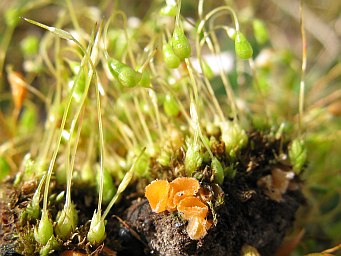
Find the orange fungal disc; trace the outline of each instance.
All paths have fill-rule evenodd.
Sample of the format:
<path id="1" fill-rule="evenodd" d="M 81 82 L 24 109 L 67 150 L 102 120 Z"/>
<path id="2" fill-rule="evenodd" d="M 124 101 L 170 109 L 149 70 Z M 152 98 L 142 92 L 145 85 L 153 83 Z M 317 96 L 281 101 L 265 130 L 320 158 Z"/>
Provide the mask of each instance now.
<path id="1" fill-rule="evenodd" d="M 189 221 L 186 229 L 189 236 L 192 240 L 198 240 L 202 238 L 207 234 L 207 230 L 210 228 L 211 224 L 207 221 L 205 219 L 198 217 L 196 217 L 189 220 Z"/>
<path id="2" fill-rule="evenodd" d="M 167 209 L 170 211 L 174 211 L 181 200 L 186 197 L 190 196 L 194 196 L 198 191 L 200 187 L 200 185 L 198 181 L 194 178 L 184 177 L 180 177 L 182 178 L 177 178 L 170 183 L 170 192 Z"/>
<path id="3" fill-rule="evenodd" d="M 165 211 L 167 206 L 168 197 L 170 186 L 167 180 L 155 180 L 148 185 L 145 190 L 145 195 L 151 207 L 152 211 L 159 213 Z"/>
<path id="4" fill-rule="evenodd" d="M 204 219 L 207 215 L 208 211 L 208 208 L 199 198 L 192 196 L 184 198 L 180 201 L 177 207 L 177 210 L 181 213 L 184 218 L 184 219 L 188 220 L 192 218 L 196 218 L 196 217 Z"/>

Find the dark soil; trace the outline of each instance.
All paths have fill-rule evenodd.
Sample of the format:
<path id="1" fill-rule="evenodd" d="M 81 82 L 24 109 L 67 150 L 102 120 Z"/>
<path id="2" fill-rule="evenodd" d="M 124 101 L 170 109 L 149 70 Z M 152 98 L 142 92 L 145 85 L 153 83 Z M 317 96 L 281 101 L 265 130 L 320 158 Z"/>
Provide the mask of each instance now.
<path id="1" fill-rule="evenodd" d="M 220 191 L 215 197 L 209 218 L 217 221 L 205 237 L 199 240 L 191 240 L 186 233 L 187 223 L 176 213 L 165 212 L 158 214 L 152 212 L 147 200 L 143 198 L 143 190 L 139 191 L 139 187 L 144 188 L 144 184 L 134 184 L 123 194 L 121 202 L 113 211 L 115 215 L 108 217 L 107 228 L 107 238 L 103 246 L 95 249 L 85 242 L 85 238 L 96 202 L 91 196 L 92 190 L 87 188 L 78 190 L 73 196 L 80 216 L 80 226 L 76 233 L 69 241 L 63 242 L 55 254 L 68 250 L 75 250 L 85 253 L 95 253 L 103 255 L 240 255 L 241 247 L 246 244 L 253 246 L 263 255 L 273 255 L 281 243 L 284 236 L 295 220 L 295 214 L 300 205 L 304 204 L 304 198 L 301 192 L 299 176 L 295 176 L 280 200 L 274 200 L 258 182 L 263 177 L 271 174 L 272 168 L 278 168 L 286 172 L 292 170 L 287 161 L 280 158 L 281 153 L 287 150 L 287 144 L 260 133 L 250 133 L 248 146 L 234 159 L 234 168 L 237 172 L 234 178 L 225 178 Z M 0 204 L 1 208 L 0 237 L 0 255 L 30 255 L 22 251 L 23 245 L 30 239 L 23 240 L 23 233 L 32 228 L 35 222 L 29 221 L 25 223 L 20 222 L 20 212 L 28 203 L 32 195 L 31 191 L 23 191 L 12 187 L 10 181 L 1 188 L 4 195 Z M 223 153 L 223 143 L 217 143 L 213 149 L 214 153 L 226 166 L 230 160 Z M 213 187 L 208 176 L 202 178 L 202 186 Z M 52 207 L 52 216 L 62 207 L 62 203 Z M 63 187 L 54 186 L 53 193 L 62 191 Z M 210 172 L 209 168 L 203 163 L 201 169 Z M 180 155 L 175 161 L 178 166 L 181 161 Z M 161 167 L 154 166 L 155 171 Z"/>

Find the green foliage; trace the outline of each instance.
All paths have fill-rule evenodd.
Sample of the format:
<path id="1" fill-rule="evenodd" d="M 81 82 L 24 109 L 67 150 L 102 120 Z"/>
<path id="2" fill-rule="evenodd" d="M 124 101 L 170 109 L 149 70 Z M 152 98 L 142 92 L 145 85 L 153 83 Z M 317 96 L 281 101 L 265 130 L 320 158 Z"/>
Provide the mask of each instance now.
<path id="1" fill-rule="evenodd" d="M 78 214 L 74 204 L 72 202 L 71 205 L 68 207 L 65 205 L 63 210 L 59 212 L 56 219 L 55 232 L 60 238 L 64 240 L 70 236 L 77 226 L 78 222 Z"/>
<path id="2" fill-rule="evenodd" d="M 34 233 L 35 240 L 40 244 L 42 245 L 46 245 L 53 235 L 53 226 L 52 222 L 49 217 L 47 212 L 43 212 L 42 215 L 41 219 L 39 222 L 38 227 L 35 228 Z"/>
<path id="3" fill-rule="evenodd" d="M 229 122 L 229 121 L 221 123 L 222 140 L 225 144 L 225 150 L 228 156 L 234 157 L 239 150 L 246 146 L 248 141 L 248 137 L 246 133 L 240 126 L 237 122 Z"/>
<path id="4" fill-rule="evenodd" d="M 215 157 L 212 160 L 211 164 L 211 168 L 212 168 L 214 174 L 214 178 L 215 182 L 219 184 L 220 186 L 223 183 L 224 179 L 224 171 L 222 166 L 219 160 Z"/>
<path id="5" fill-rule="evenodd" d="M 195 143 L 190 143 L 186 152 L 185 161 L 185 168 L 187 176 L 192 176 L 193 173 L 201 166 L 203 159 L 203 157 L 200 151 L 201 148 L 199 144 Z"/>
<path id="6" fill-rule="evenodd" d="M 0 181 L 2 181 L 10 172 L 10 167 L 5 157 L 1 156 L 0 157 Z"/>
<path id="7" fill-rule="evenodd" d="M 300 139 L 296 139 L 294 140 L 293 140 L 289 148 L 289 158 L 295 172 L 297 172 L 297 173 L 301 171 L 303 166 L 306 162 L 307 158 L 307 151 L 304 144 L 304 141 Z"/>
<path id="8" fill-rule="evenodd" d="M 106 236 L 105 228 L 105 224 L 104 220 L 101 219 L 101 215 L 95 211 L 92 218 L 90 225 L 89 231 L 87 235 L 87 238 L 90 243 L 94 245 L 98 245 L 103 242 Z"/>

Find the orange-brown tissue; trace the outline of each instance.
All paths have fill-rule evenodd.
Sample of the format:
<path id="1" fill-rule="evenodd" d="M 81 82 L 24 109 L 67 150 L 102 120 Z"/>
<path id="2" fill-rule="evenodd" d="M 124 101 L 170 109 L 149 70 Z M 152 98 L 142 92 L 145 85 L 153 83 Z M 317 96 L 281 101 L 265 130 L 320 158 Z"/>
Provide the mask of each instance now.
<path id="1" fill-rule="evenodd" d="M 188 234 L 191 239 L 196 240 L 203 238 L 207 234 L 207 230 L 212 226 L 211 222 L 207 221 L 206 218 L 209 210 L 207 205 L 198 197 L 196 195 L 200 188 L 199 182 L 193 178 L 184 177 L 180 178 L 177 178 L 171 182 L 164 180 L 155 180 L 145 188 L 145 195 L 153 212 L 159 213 L 167 210 L 170 212 L 177 210 L 185 220 L 188 220 L 188 224 L 186 229 Z"/>

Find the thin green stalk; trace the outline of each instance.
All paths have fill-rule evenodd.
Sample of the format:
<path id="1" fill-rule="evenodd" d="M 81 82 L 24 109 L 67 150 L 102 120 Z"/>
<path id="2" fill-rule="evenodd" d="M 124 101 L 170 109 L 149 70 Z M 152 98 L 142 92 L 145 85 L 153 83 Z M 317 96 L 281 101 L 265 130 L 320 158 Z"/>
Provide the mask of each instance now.
<path id="1" fill-rule="evenodd" d="M 302 41 L 302 56 L 301 77 L 300 85 L 299 98 L 299 119 L 298 123 L 299 127 L 299 134 L 303 133 L 302 132 L 302 122 L 304 109 L 304 105 L 305 77 L 307 58 L 307 44 L 305 32 L 304 27 L 303 3 L 303 1 L 302 0 L 300 2 L 300 26 Z"/>

